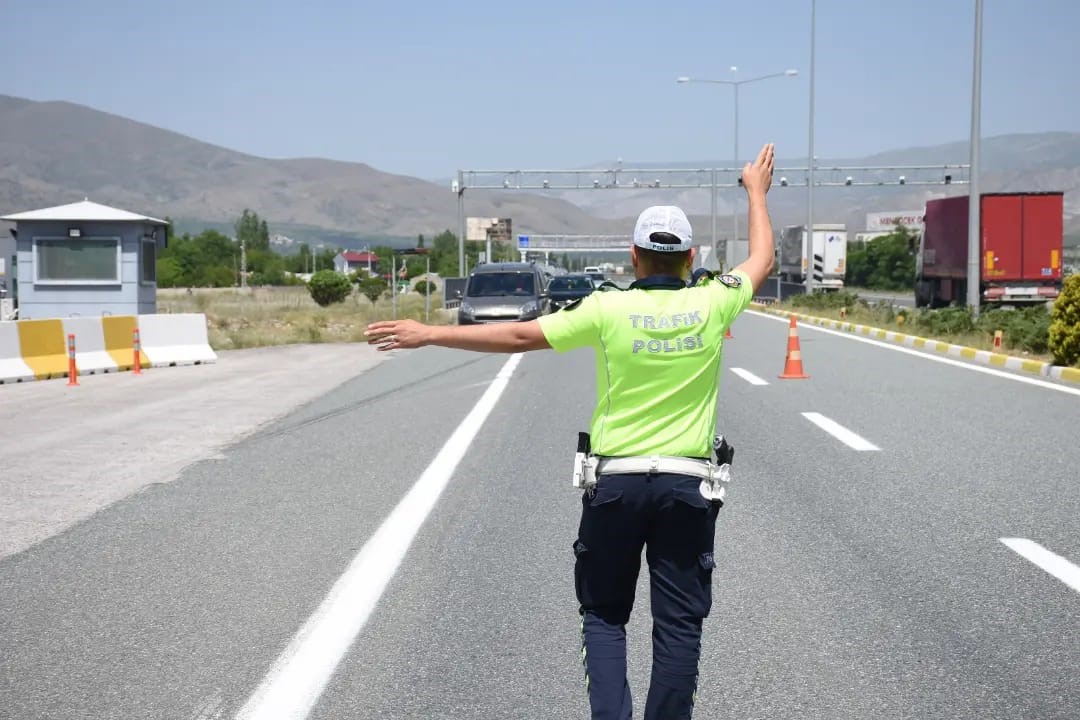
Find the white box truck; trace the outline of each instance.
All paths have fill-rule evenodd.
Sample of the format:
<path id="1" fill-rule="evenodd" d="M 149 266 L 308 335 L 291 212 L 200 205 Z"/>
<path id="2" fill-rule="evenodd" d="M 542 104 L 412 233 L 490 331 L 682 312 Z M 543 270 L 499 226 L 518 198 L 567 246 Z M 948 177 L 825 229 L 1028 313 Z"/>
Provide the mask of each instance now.
<path id="1" fill-rule="evenodd" d="M 843 289 L 846 266 L 847 240 L 846 226 L 842 224 L 818 224 L 814 226 L 812 252 L 807 252 L 807 235 L 804 225 L 787 226 L 782 230 L 780 248 L 780 270 L 784 281 L 801 283 L 805 282 L 808 267 L 813 270 L 815 287 L 833 291 Z"/>

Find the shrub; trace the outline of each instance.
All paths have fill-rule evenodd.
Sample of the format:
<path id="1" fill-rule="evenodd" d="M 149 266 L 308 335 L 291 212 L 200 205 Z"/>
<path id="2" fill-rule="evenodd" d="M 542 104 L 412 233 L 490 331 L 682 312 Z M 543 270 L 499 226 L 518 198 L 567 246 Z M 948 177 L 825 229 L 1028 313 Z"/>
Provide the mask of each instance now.
<path id="1" fill-rule="evenodd" d="M 333 270 L 320 270 L 314 274 L 308 284 L 308 290 L 313 300 L 321 306 L 325 307 L 335 303 L 343 302 L 351 292 L 352 286 L 346 276 Z"/>
<path id="2" fill-rule="evenodd" d="M 843 307 L 852 308 L 860 303 L 859 299 L 855 293 L 848 291 L 839 291 L 835 292 L 819 292 L 808 294 L 802 294 L 791 297 L 791 306 L 812 309 L 838 309 Z"/>
<path id="3" fill-rule="evenodd" d="M 1080 363 L 1080 274 L 1074 274 L 1065 280 L 1061 294 L 1054 303 L 1050 316 L 1050 324 L 1048 334 L 1048 346 L 1054 358 L 1055 363 L 1068 366 Z"/>
<path id="4" fill-rule="evenodd" d="M 367 297 L 373 304 L 387 291 L 387 283 L 381 277 L 375 276 L 365 276 L 359 280 L 358 286 L 360 293 Z"/>
<path id="5" fill-rule="evenodd" d="M 437 288 L 435 284 L 429 281 L 421 280 L 414 285 L 414 290 L 422 295 L 428 295 L 436 292 Z"/>
<path id="6" fill-rule="evenodd" d="M 914 319 L 914 325 L 919 328 L 925 330 L 930 334 L 956 334 L 969 333 L 975 331 L 975 324 L 973 315 L 970 309 L 966 307 L 951 307 L 938 310 L 925 309 L 917 313 Z"/>
<path id="7" fill-rule="evenodd" d="M 1050 321 L 1050 315 L 1043 305 L 1018 310 L 996 309 L 987 311 L 980 316 L 977 323 L 978 329 L 991 337 L 996 330 L 1003 330 L 1003 344 L 1007 347 L 1016 348 L 1035 353 L 1043 353 L 1047 352 Z"/>

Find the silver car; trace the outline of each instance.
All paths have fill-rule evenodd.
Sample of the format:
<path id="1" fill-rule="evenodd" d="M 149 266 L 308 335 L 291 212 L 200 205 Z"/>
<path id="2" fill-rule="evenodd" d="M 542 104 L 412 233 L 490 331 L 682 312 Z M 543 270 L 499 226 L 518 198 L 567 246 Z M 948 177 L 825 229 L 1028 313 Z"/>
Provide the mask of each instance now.
<path id="1" fill-rule="evenodd" d="M 470 275 L 463 294 L 458 316 L 459 324 L 471 324 L 531 320 L 551 311 L 543 273 L 530 263 L 492 263 L 477 266 Z"/>

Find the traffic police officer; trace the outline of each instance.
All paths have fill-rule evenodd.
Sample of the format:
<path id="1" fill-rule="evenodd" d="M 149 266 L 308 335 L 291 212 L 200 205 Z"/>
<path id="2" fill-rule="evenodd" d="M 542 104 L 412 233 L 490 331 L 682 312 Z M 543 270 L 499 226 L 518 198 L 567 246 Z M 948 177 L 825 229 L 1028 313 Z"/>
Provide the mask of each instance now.
<path id="1" fill-rule="evenodd" d="M 630 616 L 643 547 L 649 567 L 653 621 L 653 668 L 645 710 L 645 720 L 672 720 L 691 717 L 696 691 L 702 622 L 710 611 L 715 521 L 719 504 L 705 483 L 715 431 L 719 372 L 724 333 L 774 267 L 773 238 L 765 200 L 772 178 L 774 151 L 770 143 L 742 170 L 743 185 L 749 197 L 749 259 L 731 273 L 686 286 L 693 256 L 691 225 L 677 206 L 648 207 L 636 222 L 631 257 L 637 279 L 626 292 L 598 292 L 556 313 L 526 323 L 433 327 L 409 320 L 372 323 L 367 330 L 368 339 L 382 350 L 433 345 L 487 352 L 513 352 L 551 348 L 561 352 L 588 345 L 595 349 L 598 397 L 590 429 L 596 482 L 585 491 L 578 538 L 574 544 L 576 593 L 580 604 L 583 660 L 593 719 L 630 720 L 633 711 L 626 675 L 625 626 Z"/>

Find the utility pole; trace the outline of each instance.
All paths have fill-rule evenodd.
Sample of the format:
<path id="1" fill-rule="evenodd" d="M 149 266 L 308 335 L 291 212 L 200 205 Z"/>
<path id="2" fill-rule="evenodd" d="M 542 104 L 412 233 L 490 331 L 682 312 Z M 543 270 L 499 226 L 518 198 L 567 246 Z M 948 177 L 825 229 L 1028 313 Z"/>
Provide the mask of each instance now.
<path id="1" fill-rule="evenodd" d="M 980 151 L 980 136 L 982 53 L 983 0 L 975 0 L 975 24 L 972 93 L 970 149 L 967 276 L 966 303 L 977 317 L 980 304 L 980 273 L 981 227 L 980 219 L 981 201 L 979 177 Z"/>
<path id="2" fill-rule="evenodd" d="M 814 268 L 813 257 L 814 251 L 813 218 L 814 167 L 815 163 L 814 150 L 815 61 L 815 42 L 816 0 L 811 0 L 809 87 L 809 112 L 808 173 L 807 219 L 804 261 L 806 265 L 805 286 L 807 295 L 813 292 L 813 272 Z"/>
<path id="3" fill-rule="evenodd" d="M 240 286 L 242 290 L 247 288 L 247 272 L 246 249 L 246 244 L 244 238 L 240 237 L 241 262 Z"/>

